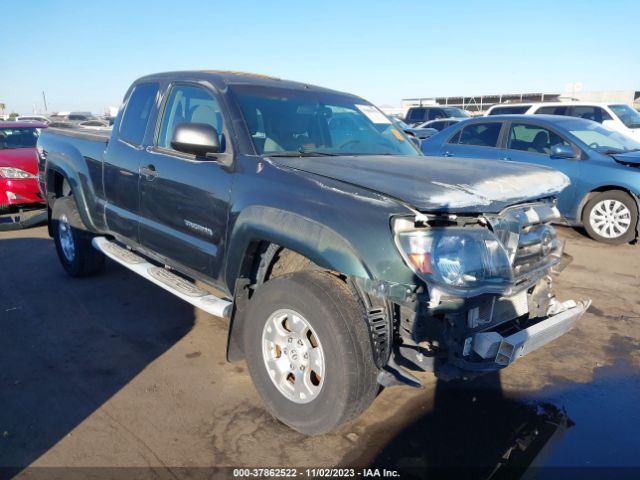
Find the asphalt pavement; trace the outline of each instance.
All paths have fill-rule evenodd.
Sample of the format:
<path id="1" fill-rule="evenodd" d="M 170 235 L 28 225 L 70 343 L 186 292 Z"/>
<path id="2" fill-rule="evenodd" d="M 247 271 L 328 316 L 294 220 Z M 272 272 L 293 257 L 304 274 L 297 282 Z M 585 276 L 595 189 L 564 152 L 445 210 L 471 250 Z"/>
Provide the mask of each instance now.
<path id="1" fill-rule="evenodd" d="M 72 280 L 62 271 L 44 227 L 0 233 L 0 476 L 26 478 L 68 478 L 75 472 L 79 478 L 114 476 L 160 478 L 194 478 L 195 472 L 208 472 L 207 467 L 367 466 L 419 472 L 426 468 L 473 467 L 473 478 L 500 478 L 501 470 L 515 477 L 537 471 L 537 479 L 587 468 L 586 473 L 618 472 L 622 478 L 640 473 L 640 407 L 640 246 L 611 247 L 595 243 L 574 229 L 559 228 L 575 261 L 555 280 L 559 298 L 591 298 L 594 304 L 578 326 L 564 337 L 524 358 L 499 374 L 467 382 L 438 382 L 428 373 L 420 375 L 424 388 L 396 387 L 386 389 L 360 418 L 323 437 L 305 437 L 280 424 L 265 411 L 242 362 L 231 364 L 225 362 L 226 322 L 197 310 L 109 260 L 101 276 Z M 523 464 L 530 470 L 516 470 Z"/>

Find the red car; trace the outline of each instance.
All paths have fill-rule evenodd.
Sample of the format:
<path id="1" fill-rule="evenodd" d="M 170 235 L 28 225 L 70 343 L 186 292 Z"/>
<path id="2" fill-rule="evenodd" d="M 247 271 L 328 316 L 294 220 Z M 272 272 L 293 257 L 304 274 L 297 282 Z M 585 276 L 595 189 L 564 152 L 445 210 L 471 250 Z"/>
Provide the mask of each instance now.
<path id="1" fill-rule="evenodd" d="M 26 122 L 0 122 L 0 214 L 9 212 L 13 207 L 26 205 L 43 204 L 44 199 L 38 185 L 37 178 L 38 166 L 36 144 L 39 135 L 40 129 L 47 128 L 45 124 Z"/>

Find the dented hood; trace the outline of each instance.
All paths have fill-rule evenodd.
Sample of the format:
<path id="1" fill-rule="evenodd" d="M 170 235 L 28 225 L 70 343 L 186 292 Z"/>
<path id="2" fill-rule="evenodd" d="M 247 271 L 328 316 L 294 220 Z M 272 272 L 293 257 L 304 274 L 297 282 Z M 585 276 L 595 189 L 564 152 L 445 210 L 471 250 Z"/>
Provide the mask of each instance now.
<path id="1" fill-rule="evenodd" d="M 423 212 L 478 212 L 493 213 L 513 204 L 556 195 L 570 184 L 568 177 L 556 170 L 514 162 L 489 160 L 416 156 L 340 156 L 336 157 L 270 157 L 275 163 L 337 180 L 368 189 L 400 200 Z"/>

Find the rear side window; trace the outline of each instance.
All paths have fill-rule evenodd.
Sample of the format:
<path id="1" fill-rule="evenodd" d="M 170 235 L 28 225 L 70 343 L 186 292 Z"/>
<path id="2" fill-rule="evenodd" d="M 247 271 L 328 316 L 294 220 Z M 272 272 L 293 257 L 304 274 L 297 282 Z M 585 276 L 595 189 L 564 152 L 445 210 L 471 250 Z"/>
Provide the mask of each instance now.
<path id="1" fill-rule="evenodd" d="M 494 115 L 515 114 L 525 114 L 530 107 L 528 106 L 512 106 L 506 107 L 497 107 L 492 109 L 489 115 Z"/>
<path id="2" fill-rule="evenodd" d="M 567 115 L 567 110 L 568 110 L 567 106 L 545 106 L 547 107 L 542 107 L 535 111 L 535 114 L 552 115 Z"/>
<path id="3" fill-rule="evenodd" d="M 426 109 L 422 108 L 411 108 L 408 113 L 407 122 L 413 123 L 423 121 L 427 119 L 425 117 Z"/>
<path id="4" fill-rule="evenodd" d="M 428 115 L 427 121 L 428 120 L 433 120 L 446 117 L 446 115 L 442 109 L 434 108 L 430 109 L 429 108 Z"/>
<path id="5" fill-rule="evenodd" d="M 465 127 L 448 142 L 466 145 L 489 147 L 496 147 L 502 124 L 498 122 L 493 123 L 480 123 L 469 125 Z"/>
<path id="6" fill-rule="evenodd" d="M 135 87 L 128 100 L 121 122 L 119 130 L 120 138 L 134 145 L 140 145 L 143 140 L 150 114 L 152 110 L 159 88 L 158 83 L 151 83 L 147 84 L 140 84 Z"/>

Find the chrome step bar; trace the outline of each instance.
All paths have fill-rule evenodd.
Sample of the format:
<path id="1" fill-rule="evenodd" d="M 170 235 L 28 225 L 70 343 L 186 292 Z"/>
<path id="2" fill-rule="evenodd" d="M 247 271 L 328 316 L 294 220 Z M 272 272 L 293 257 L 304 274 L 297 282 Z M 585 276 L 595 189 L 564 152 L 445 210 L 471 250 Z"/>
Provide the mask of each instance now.
<path id="1" fill-rule="evenodd" d="M 127 249 L 120 246 L 104 237 L 93 237 L 92 246 L 113 260 L 185 301 L 213 315 L 227 319 L 231 313 L 232 302 L 218 297 L 164 268 L 155 265 L 149 262 L 144 258 Z"/>

